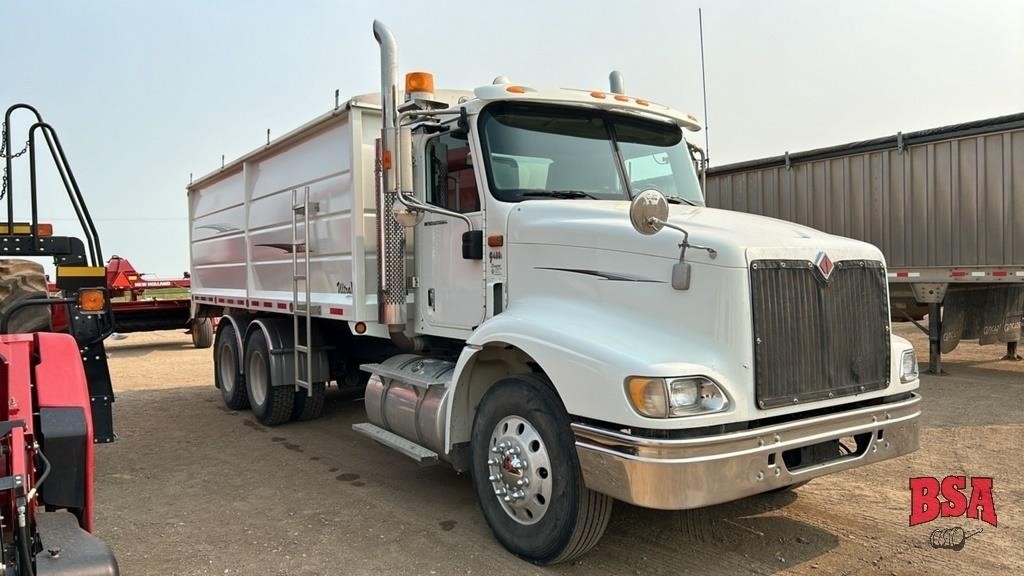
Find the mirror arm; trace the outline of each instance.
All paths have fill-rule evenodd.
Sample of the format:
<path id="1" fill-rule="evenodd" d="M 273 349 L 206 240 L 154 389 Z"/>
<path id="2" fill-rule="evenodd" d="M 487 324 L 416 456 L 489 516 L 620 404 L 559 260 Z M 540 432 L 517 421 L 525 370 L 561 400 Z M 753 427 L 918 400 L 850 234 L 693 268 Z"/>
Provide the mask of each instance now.
<path id="1" fill-rule="evenodd" d="M 424 203 L 405 192 L 400 192 L 397 196 L 400 203 L 413 212 L 418 211 L 429 212 L 452 217 L 457 218 L 465 222 L 470 231 L 474 230 L 474 226 L 470 218 L 463 214 Z"/>
<path id="2" fill-rule="evenodd" d="M 424 203 L 413 196 L 410 192 L 403 191 L 398 187 L 401 183 L 401 163 L 397 161 L 399 174 L 396 178 L 397 200 L 410 211 L 414 213 L 418 211 L 429 212 L 457 218 L 465 222 L 470 231 L 475 230 L 470 218 L 460 213 L 451 211 Z M 419 120 L 434 117 L 448 115 L 460 115 L 464 117 L 466 113 L 464 107 L 459 106 L 451 108 L 426 110 L 414 109 L 407 110 L 399 113 L 396 121 L 400 128 Z M 397 138 L 401 138 L 400 130 Z M 411 117 L 412 121 L 406 122 Z M 402 147 L 398 146 L 400 152 Z"/>
<path id="3" fill-rule="evenodd" d="M 718 253 L 716 249 L 706 246 L 693 244 L 689 243 L 688 238 L 689 234 L 687 230 L 677 225 L 651 217 L 648 221 L 683 233 L 683 239 L 679 246 L 681 250 L 679 261 L 684 262 L 686 249 L 690 248 L 707 251 L 711 259 L 715 259 Z"/>

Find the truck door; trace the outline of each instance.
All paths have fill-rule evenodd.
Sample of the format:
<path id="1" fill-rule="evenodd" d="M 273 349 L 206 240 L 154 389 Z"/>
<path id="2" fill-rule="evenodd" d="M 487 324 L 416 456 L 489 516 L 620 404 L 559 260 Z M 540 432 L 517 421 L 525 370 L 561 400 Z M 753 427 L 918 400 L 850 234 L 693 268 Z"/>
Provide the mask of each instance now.
<path id="1" fill-rule="evenodd" d="M 463 259 L 462 254 L 462 234 L 468 230 L 465 222 L 459 218 L 427 212 L 416 228 L 415 249 L 419 285 L 416 298 L 420 331 L 431 333 L 431 328 L 452 329 L 472 329 L 484 319 L 484 269 L 482 260 Z M 475 229 L 480 229 L 483 221 L 480 196 L 467 140 L 449 132 L 432 138 L 425 145 L 425 202 L 466 215 L 473 221 Z"/>

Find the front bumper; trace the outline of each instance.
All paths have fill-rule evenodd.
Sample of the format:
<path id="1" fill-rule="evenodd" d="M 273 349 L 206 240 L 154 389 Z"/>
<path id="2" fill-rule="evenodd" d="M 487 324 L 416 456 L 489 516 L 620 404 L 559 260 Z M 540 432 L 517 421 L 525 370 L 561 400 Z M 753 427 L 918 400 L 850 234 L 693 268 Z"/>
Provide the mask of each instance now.
<path id="1" fill-rule="evenodd" d="M 910 398 L 868 407 L 715 436 L 671 440 L 642 438 L 619 432 L 578 423 L 572 425 L 584 480 L 588 488 L 638 506 L 661 509 L 690 509 L 731 501 L 832 473 L 892 458 L 915 451 L 919 446 L 920 395 L 913 394 Z M 792 455 L 792 450 L 851 436 L 863 438 L 854 452 L 821 463 L 789 468 L 783 454 Z"/>

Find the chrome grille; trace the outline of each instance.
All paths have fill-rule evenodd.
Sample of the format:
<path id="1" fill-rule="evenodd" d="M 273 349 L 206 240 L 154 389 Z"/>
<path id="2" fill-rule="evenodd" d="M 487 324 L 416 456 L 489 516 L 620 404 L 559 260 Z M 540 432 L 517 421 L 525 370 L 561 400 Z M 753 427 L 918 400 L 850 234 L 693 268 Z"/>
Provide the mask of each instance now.
<path id="1" fill-rule="evenodd" d="M 860 260 L 837 261 L 827 280 L 818 268 L 810 262 L 801 260 L 759 260 L 751 263 L 750 273 L 754 336 L 755 386 L 758 407 L 767 408 L 844 396 L 885 388 L 888 384 L 890 355 L 888 306 L 885 269 L 880 262 Z"/>

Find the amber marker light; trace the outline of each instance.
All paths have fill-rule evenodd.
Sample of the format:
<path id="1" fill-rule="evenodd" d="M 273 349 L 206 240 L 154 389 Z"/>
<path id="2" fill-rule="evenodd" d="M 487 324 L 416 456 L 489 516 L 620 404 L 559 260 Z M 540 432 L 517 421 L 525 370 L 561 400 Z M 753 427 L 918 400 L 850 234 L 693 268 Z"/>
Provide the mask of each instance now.
<path id="1" fill-rule="evenodd" d="M 90 289 L 83 289 L 78 292 L 78 308 L 83 312 L 100 312 L 104 311 L 106 304 L 106 296 L 104 290 L 96 288 Z"/>

